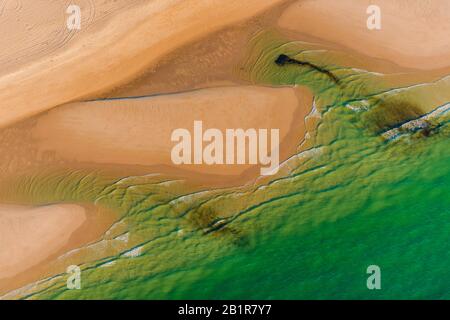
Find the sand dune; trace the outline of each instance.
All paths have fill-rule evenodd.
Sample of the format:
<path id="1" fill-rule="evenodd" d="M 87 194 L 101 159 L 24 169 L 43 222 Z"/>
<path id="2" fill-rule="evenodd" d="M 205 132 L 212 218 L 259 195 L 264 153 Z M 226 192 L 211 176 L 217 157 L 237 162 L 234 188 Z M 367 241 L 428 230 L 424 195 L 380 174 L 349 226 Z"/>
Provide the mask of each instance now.
<path id="1" fill-rule="evenodd" d="M 55 109 L 39 117 L 31 134 L 37 143 L 39 152 L 50 152 L 65 160 L 95 163 L 151 165 L 165 165 L 175 169 L 170 157 L 174 143 L 170 140 L 172 131 L 179 128 L 185 128 L 191 131 L 195 120 L 202 120 L 205 128 L 216 128 L 221 130 L 239 128 L 246 129 L 250 128 L 265 129 L 279 128 L 281 145 L 280 158 L 286 158 L 296 151 L 297 144 L 303 139 L 305 132 L 304 118 L 310 111 L 312 104 L 312 94 L 304 88 L 270 88 L 250 86 L 225 87 L 197 90 L 185 93 L 129 99 L 119 99 L 74 103 Z M 204 174 L 239 175 L 253 165 L 182 165 L 177 167 L 198 172 Z"/>
<path id="2" fill-rule="evenodd" d="M 82 30 L 71 41 L 54 43 L 55 51 L 51 49 L 44 54 L 30 55 L 31 62 L 23 61 L 0 77 L 0 127 L 21 119 L 75 99 L 110 89 L 129 80 L 175 48 L 201 37 L 228 25 L 252 17 L 282 0 L 259 1 L 253 0 L 243 2 L 235 0 L 168 0 L 166 1 L 139 1 L 137 5 L 121 10 L 108 9 L 114 13 L 101 18 L 101 23 L 96 24 L 87 30 Z M 1 13 L 3 19 L 12 13 L 24 12 L 23 19 L 27 20 L 30 14 L 39 12 L 38 17 L 44 21 L 45 26 L 38 30 L 39 34 L 52 34 L 52 30 L 60 30 L 62 39 L 67 38 L 61 28 L 62 20 L 50 20 L 45 23 L 46 15 L 52 16 L 57 9 L 53 7 L 46 11 L 46 6 L 53 6 L 56 2 L 20 2 L 21 6 L 16 11 L 8 9 L 8 0 Z M 107 1 L 90 1 L 98 13 L 106 5 Z M 13 35 L 16 30 L 14 20 L 7 28 Z M 4 42 L 14 41 L 14 36 L 10 35 Z M 124 1 L 116 1 L 117 6 L 123 6 Z M 12 52 L 22 52 L 20 46 Z M 9 59 L 12 53 L 8 54 L 2 59 Z M 17 35 L 19 42 L 23 33 Z"/>
<path id="3" fill-rule="evenodd" d="M 426 70 L 450 67 L 450 43 L 447 38 L 450 33 L 450 2 L 445 0 L 379 0 L 375 2 L 368 0 L 317 0 L 315 1 L 298 1 L 290 6 L 283 14 L 278 22 L 280 27 L 346 47 L 368 56 L 387 60 L 395 63 L 402 67 Z M 381 30 L 368 30 L 366 22 L 369 16 L 366 12 L 368 5 L 377 4 L 381 10 Z"/>
<path id="4" fill-rule="evenodd" d="M 39 207 L 33 207 L 0 205 L 0 280 L 14 276 L 43 261 L 63 248 L 69 240 L 73 232 L 80 228 L 86 219 L 85 209 L 81 206 L 69 204 L 62 204 Z"/>

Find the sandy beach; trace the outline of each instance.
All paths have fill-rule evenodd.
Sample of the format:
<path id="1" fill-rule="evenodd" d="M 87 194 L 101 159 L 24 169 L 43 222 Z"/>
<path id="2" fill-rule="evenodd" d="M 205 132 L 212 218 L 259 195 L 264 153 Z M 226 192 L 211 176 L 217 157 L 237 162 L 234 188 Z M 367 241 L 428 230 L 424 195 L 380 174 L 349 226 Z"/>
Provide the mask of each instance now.
<path id="1" fill-rule="evenodd" d="M 369 5 L 376 4 L 369 0 L 354 1 L 350 0 L 317 0 L 315 1 L 297 1 L 285 10 L 278 22 L 279 26 L 288 30 L 297 32 L 299 37 L 306 36 L 314 37 L 323 42 L 335 44 L 345 49 L 349 49 L 373 58 L 377 58 L 389 61 L 405 68 L 428 70 L 450 67 L 450 44 L 447 37 L 450 32 L 450 2 L 443 0 L 428 1 L 418 0 L 382 0 L 376 1 L 381 13 L 381 30 L 368 30 L 367 25 L 367 20 L 369 16 L 366 12 Z"/>
<path id="2" fill-rule="evenodd" d="M 0 295 L 9 291 L 55 273 L 65 272 L 67 267 L 70 263 L 56 263 L 58 257 L 71 250 L 79 248 L 99 239 L 118 217 L 110 210 L 89 204 L 57 203 L 39 206 L 0 204 Z"/>
<path id="3" fill-rule="evenodd" d="M 230 179 L 234 176 L 238 176 L 254 166 L 250 164 L 240 165 L 185 165 L 175 166 L 171 159 L 171 150 L 175 144 L 170 139 L 172 131 L 179 128 L 185 128 L 191 131 L 195 120 L 202 120 L 205 128 L 216 128 L 223 131 L 230 128 L 280 129 L 281 159 L 285 159 L 294 153 L 299 142 L 305 136 L 305 124 L 303 119 L 310 112 L 312 105 L 312 94 L 305 88 L 270 88 L 251 86 L 233 86 L 196 90 L 184 93 L 129 99 L 117 99 L 75 103 L 55 109 L 37 118 L 32 134 L 36 142 L 39 153 L 51 152 L 56 158 L 77 162 L 152 166 L 157 165 L 167 166 L 163 173 L 171 173 L 174 169 L 191 171 L 206 175 L 219 175 L 224 179 Z"/>
<path id="4" fill-rule="evenodd" d="M 113 88 L 128 81 L 175 48 L 190 42 L 218 29 L 258 14 L 281 0 L 258 1 L 260 0 L 239 1 L 199 0 L 142 1 L 124 10 L 114 10 L 110 8 L 115 13 L 106 16 L 97 23 L 91 23 L 91 28 L 81 29 L 79 34 L 70 41 L 56 47 L 44 55 L 33 55 L 30 61 L 23 61 L 16 66 L 10 63 L 9 72 L 0 76 L 0 126 L 4 126 L 72 100 L 96 94 Z M 52 10 L 43 10 L 42 6 L 51 5 L 40 2 L 26 3 L 33 7 L 28 12 L 40 12 L 52 15 Z M 102 11 L 101 0 L 94 5 L 97 11 Z M 13 21 L 7 26 L 12 33 L 16 29 Z M 56 21 L 50 21 L 47 28 L 55 28 Z M 2 12 L 2 17 L 7 16 L 9 11 L 6 6 Z M 64 28 L 65 24 L 57 26 L 58 30 Z M 26 14 L 22 19 L 29 19 Z M 118 0 L 117 4 L 124 3 Z"/>
<path id="5" fill-rule="evenodd" d="M 70 204 L 60 204 L 38 207 L 32 207 L 0 205 L 0 281 L 14 276 L 41 262 L 65 246 L 74 232 L 81 227 L 86 220 L 86 214 L 85 209 L 81 206 Z"/>

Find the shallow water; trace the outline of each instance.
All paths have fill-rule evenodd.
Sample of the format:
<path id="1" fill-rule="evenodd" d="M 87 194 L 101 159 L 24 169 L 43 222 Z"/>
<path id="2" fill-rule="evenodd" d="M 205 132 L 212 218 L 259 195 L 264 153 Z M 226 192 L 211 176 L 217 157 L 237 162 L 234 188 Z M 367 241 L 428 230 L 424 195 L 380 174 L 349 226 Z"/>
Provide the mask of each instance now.
<path id="1" fill-rule="evenodd" d="M 181 181 L 169 181 L 163 176 L 138 176 L 125 178 L 89 170 L 74 171 L 69 175 L 63 170 L 52 175 L 41 173 L 46 179 L 28 178 L 17 183 L 18 189 L 26 185 L 28 194 L 34 194 L 32 202 L 80 200 L 93 202 L 114 208 L 121 213 L 126 228 L 112 232 L 115 236 L 127 234 L 126 247 L 119 246 L 113 236 L 104 238 L 108 251 L 99 244 L 95 256 L 82 265 L 82 290 L 65 290 L 65 274 L 43 282 L 37 290 L 25 291 L 20 295 L 31 298 L 67 298 L 239 299 L 347 299 L 393 298 L 404 299 L 450 299 L 450 247 L 449 243 L 450 227 L 450 171 L 449 114 L 444 114 L 433 120 L 426 135 L 421 130 L 402 133 L 397 139 L 388 141 L 382 137 L 382 132 L 415 118 L 415 110 L 410 110 L 408 102 L 418 102 L 422 114 L 439 107 L 446 98 L 444 94 L 437 98 L 435 93 L 449 87 L 441 83 L 430 85 L 428 91 L 418 92 L 413 88 L 401 94 L 401 112 L 396 112 L 398 92 L 392 91 L 381 75 L 327 64 L 341 80 L 340 86 L 316 70 L 295 66 L 278 67 L 273 61 L 281 53 L 302 55 L 318 64 L 329 59 L 330 52 L 311 51 L 311 44 L 284 42 L 271 36 L 256 38 L 240 76 L 265 86 L 304 84 L 314 91 L 316 104 L 321 116 L 316 130 L 308 141 L 308 150 L 287 164 L 272 181 L 261 181 L 253 186 L 212 190 L 193 189 Z M 366 286 L 368 265 L 378 265 L 381 269 L 382 290 L 370 291 Z M 388 101 L 386 112 L 379 113 L 376 108 L 379 101 Z M 373 128 L 374 118 L 379 125 Z"/>

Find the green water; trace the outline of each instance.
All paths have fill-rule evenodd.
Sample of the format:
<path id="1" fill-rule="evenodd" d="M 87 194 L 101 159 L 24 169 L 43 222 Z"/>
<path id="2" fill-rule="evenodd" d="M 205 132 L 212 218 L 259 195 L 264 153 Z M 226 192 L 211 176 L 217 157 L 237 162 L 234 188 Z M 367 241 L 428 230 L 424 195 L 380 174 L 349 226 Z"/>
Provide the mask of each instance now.
<path id="1" fill-rule="evenodd" d="M 404 93 L 392 92 L 381 76 L 330 64 L 333 53 L 317 53 L 307 44 L 285 42 L 263 35 L 250 46 L 249 59 L 244 64 L 242 77 L 264 85 L 304 84 L 311 88 L 322 117 L 310 151 L 271 181 L 252 186 L 219 190 L 191 190 L 181 182 L 169 182 L 163 177 L 130 177 L 125 180 L 98 172 L 74 171 L 24 179 L 19 185 L 27 187 L 23 193 L 34 195 L 35 202 L 68 201 L 90 201 L 109 206 L 121 212 L 129 237 L 129 247 L 113 250 L 101 258 L 82 265 L 82 290 L 66 290 L 64 274 L 43 282 L 42 286 L 26 294 L 28 298 L 63 299 L 79 298 L 146 299 L 373 299 L 450 299 L 450 168 L 449 113 L 431 121 L 431 134 L 424 135 L 420 132 L 406 132 L 397 140 L 387 141 L 380 136 L 378 130 L 397 121 L 399 116 L 408 117 L 410 113 L 397 110 L 399 104 L 391 103 L 381 115 L 377 107 L 380 101 L 397 101 L 399 93 L 407 104 L 400 104 L 403 109 L 414 103 L 425 113 L 450 101 L 442 90 L 450 88 L 446 81 L 433 84 L 424 93 L 413 88 Z M 337 89 L 323 74 L 297 67 L 278 68 L 273 63 L 275 56 L 286 52 L 328 66 L 342 79 L 343 87 Z M 367 290 L 368 265 L 378 265 L 381 269 L 381 290 Z M 224 218 L 227 226 L 216 232 L 205 233 L 210 224 Z M 346 106 L 356 105 L 369 104 L 368 110 L 354 111 Z M 379 126 L 372 127 L 375 118 Z M 135 249 L 135 255 L 126 254 Z"/>

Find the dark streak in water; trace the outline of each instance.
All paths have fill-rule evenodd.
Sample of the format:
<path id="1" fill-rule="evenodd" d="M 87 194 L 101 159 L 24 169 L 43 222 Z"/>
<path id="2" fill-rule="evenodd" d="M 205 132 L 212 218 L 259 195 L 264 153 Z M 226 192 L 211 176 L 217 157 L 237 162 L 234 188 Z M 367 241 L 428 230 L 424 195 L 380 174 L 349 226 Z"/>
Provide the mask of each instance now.
<path id="1" fill-rule="evenodd" d="M 307 66 L 323 74 L 327 75 L 330 79 L 337 84 L 340 82 L 338 78 L 331 72 L 330 71 L 311 63 L 306 61 L 302 61 L 291 58 L 284 54 L 282 54 L 278 56 L 278 57 L 275 61 L 275 63 L 279 66 L 283 66 L 287 64 L 294 64 L 302 66 Z"/>

